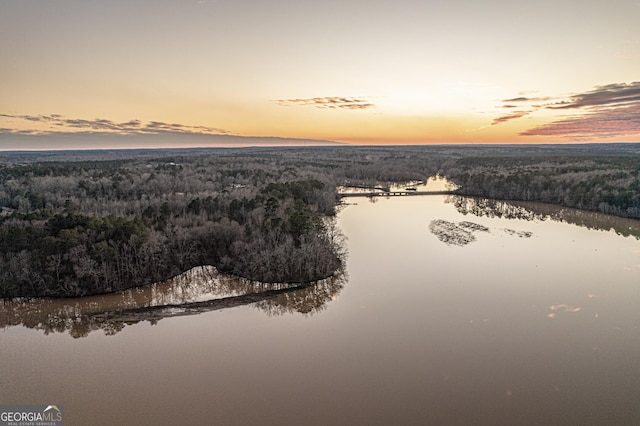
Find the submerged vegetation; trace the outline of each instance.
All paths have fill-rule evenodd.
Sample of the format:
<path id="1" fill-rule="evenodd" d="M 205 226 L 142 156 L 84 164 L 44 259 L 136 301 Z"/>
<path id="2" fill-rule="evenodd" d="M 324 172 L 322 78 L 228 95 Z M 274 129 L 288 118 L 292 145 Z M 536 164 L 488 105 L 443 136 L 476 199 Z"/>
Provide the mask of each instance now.
<path id="1" fill-rule="evenodd" d="M 0 297 L 75 296 L 111 292 L 164 280 L 199 265 L 213 265 L 223 272 L 257 281 L 298 283 L 318 280 L 335 274 L 344 256 L 342 238 L 333 220 L 337 207 L 336 187 L 345 183 L 370 185 L 423 180 L 438 173 L 459 186 L 458 193 L 507 200 L 540 201 L 632 218 L 640 218 L 640 147 L 636 144 L 575 146 L 482 146 L 358 147 L 153 150 L 26 153 L 5 153 L 0 158 Z"/>

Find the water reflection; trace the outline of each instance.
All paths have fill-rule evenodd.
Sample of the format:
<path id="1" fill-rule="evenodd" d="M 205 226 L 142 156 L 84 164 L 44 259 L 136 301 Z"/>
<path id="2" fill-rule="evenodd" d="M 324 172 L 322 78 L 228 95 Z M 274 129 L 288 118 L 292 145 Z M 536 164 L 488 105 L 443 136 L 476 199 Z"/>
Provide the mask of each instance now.
<path id="1" fill-rule="evenodd" d="M 631 236 L 640 239 L 640 221 L 608 215 L 601 213 L 568 208 L 544 203 L 521 201 L 505 201 L 482 198 L 455 196 L 449 196 L 445 199 L 446 203 L 453 204 L 458 211 L 465 215 L 470 214 L 478 217 L 482 217 L 543 221 L 549 219 L 555 221 L 567 223 L 590 229 L 607 231 L 614 230 L 618 235 Z"/>
<path id="2" fill-rule="evenodd" d="M 425 191 L 454 191 L 459 187 L 453 182 L 440 175 L 430 176 L 426 181 L 412 181 L 393 184 L 389 186 L 392 191 L 399 191 L 406 190 L 409 188 L 414 188 L 408 190 Z"/>
<path id="3" fill-rule="evenodd" d="M 324 310 L 329 302 L 337 299 L 339 293 L 347 280 L 344 271 L 341 275 L 319 282 L 300 291 L 285 292 L 276 296 L 257 303 L 255 307 L 263 311 L 269 316 L 275 316 L 287 314 L 300 313 L 307 315 L 312 315 Z"/>
<path id="4" fill-rule="evenodd" d="M 464 246 L 476 240 L 475 234 L 479 232 L 488 232 L 489 228 L 488 227 L 471 222 L 465 221 L 457 223 L 439 219 L 431 221 L 429 228 L 432 233 L 441 241 L 449 245 Z"/>
<path id="5" fill-rule="evenodd" d="M 73 338 L 86 337 L 93 331 L 102 330 L 107 335 L 115 335 L 127 325 L 147 320 L 154 324 L 162 318 L 187 315 L 252 304 L 270 316 L 291 313 L 313 314 L 324 309 L 326 303 L 334 299 L 344 286 L 345 278 L 343 273 L 319 282 L 300 285 L 290 284 L 263 284 L 221 274 L 211 265 L 194 268 L 170 280 L 147 287 L 130 289 L 120 293 L 69 299 L 52 299 L 18 300 L 0 302 L 0 327 L 22 326 L 42 331 L 46 334 L 68 331 Z"/>
<path id="6" fill-rule="evenodd" d="M 558 313 L 574 313 L 582 311 L 582 307 L 565 304 L 559 304 L 557 305 L 551 305 L 549 309 L 553 312 L 548 314 L 548 318 L 556 318 Z M 596 316 L 597 319 L 597 313 Z"/>
<path id="7" fill-rule="evenodd" d="M 349 287 L 341 291 L 341 281 L 275 294 L 242 308 L 161 321 L 158 328 L 144 323 L 129 328 L 124 320 L 106 322 L 97 315 L 85 317 L 91 338 L 71 340 L 65 327 L 53 337 L 17 326 L 1 332 L 0 401 L 12 404 L 56 398 L 73 404 L 69 424 L 95 424 L 97 411 L 103 424 L 212 424 L 296 425 L 305 420 L 314 424 L 557 425 L 639 424 L 640 370 L 640 269 L 626 270 L 640 263 L 640 240 L 545 220 L 526 221 L 480 218 L 459 212 L 451 204 L 443 205 L 444 196 L 380 198 L 375 206 L 360 200 L 339 212 L 338 223 L 348 238 Z M 446 246 L 426 228 L 432 220 L 445 220 L 456 225 L 467 222 L 488 226 L 489 232 L 475 231 L 476 241 L 464 247 Z M 200 296 L 181 286 L 154 292 L 157 303 L 206 302 L 214 297 Z M 247 294 L 239 281 L 215 303 L 239 303 L 265 294 Z M 155 309 L 166 314 L 185 312 L 181 306 Z M 532 238 L 518 237 L 518 231 L 534 231 Z M 205 303 L 190 307 L 194 311 L 213 308 Z M 340 303 L 324 303 L 340 293 Z M 257 286 L 255 291 L 271 291 L 269 286 Z M 309 312 L 270 318 L 287 312 Z M 186 279 L 183 285 L 204 285 Z M 77 336 L 88 333 L 76 325 Z M 77 300 L 59 301 L 73 305 Z"/>
<path id="8" fill-rule="evenodd" d="M 477 240 L 476 234 L 481 232 L 486 233 L 490 233 L 490 228 L 479 224 L 467 221 L 453 222 L 440 219 L 435 219 L 429 225 L 430 231 L 441 241 L 448 245 L 464 246 Z M 508 236 L 516 236 L 522 238 L 530 238 L 534 233 L 527 231 L 518 231 L 508 228 L 502 229 Z"/>
<path id="9" fill-rule="evenodd" d="M 348 182 L 336 188 L 337 192 L 342 195 L 353 195 L 377 193 L 379 195 L 390 192 L 444 192 L 457 190 L 458 186 L 444 177 L 439 175 L 429 177 L 426 181 L 419 180 L 391 183 L 386 182 L 382 183 L 352 182 Z M 371 197 L 372 202 L 376 202 L 375 197 Z"/>

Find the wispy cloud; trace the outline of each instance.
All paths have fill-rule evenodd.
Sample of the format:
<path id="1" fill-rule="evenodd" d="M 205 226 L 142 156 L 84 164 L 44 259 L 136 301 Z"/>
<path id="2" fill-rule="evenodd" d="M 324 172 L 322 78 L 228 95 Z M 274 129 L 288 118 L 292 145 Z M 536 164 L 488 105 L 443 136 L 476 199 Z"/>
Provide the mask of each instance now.
<path id="1" fill-rule="evenodd" d="M 553 136 L 568 137 L 581 140 L 588 140 L 599 137 L 614 137 L 637 133 L 640 133 L 640 101 L 635 104 L 627 106 L 619 107 L 598 109 L 592 112 L 586 114 L 573 116 L 530 129 L 519 134 L 525 136 Z"/>
<path id="2" fill-rule="evenodd" d="M 513 113 L 498 117 L 493 120 L 491 124 L 494 125 L 498 124 L 514 119 L 520 118 L 531 113 L 533 111 L 515 111 Z"/>
<path id="3" fill-rule="evenodd" d="M 570 114 L 558 120 L 521 132 L 521 136 L 548 136 L 563 137 L 586 140 L 602 137 L 612 137 L 640 133 L 640 81 L 630 83 L 619 83 L 597 86 L 592 90 L 564 97 L 517 97 L 503 100 L 502 108 L 520 108 L 519 110 L 493 119 L 492 125 L 500 124 L 510 120 L 517 119 L 542 109 L 572 112 Z"/>
<path id="4" fill-rule="evenodd" d="M 561 102 L 553 106 L 549 106 L 549 108 L 558 109 L 563 109 L 589 107 L 617 104 L 618 105 L 623 104 L 634 103 L 640 101 L 640 81 L 628 84 L 613 84 L 597 87 L 593 90 L 585 93 L 572 96 L 570 100 Z"/>
<path id="5" fill-rule="evenodd" d="M 508 109 L 513 109 L 517 108 L 520 110 L 497 117 L 492 121 L 491 125 L 496 125 L 528 115 L 544 107 L 544 103 L 552 99 L 548 97 L 533 97 L 519 96 L 517 97 L 501 100 L 502 104 L 499 108 Z"/>
<path id="6" fill-rule="evenodd" d="M 4 128 L 0 129 L 3 133 L 38 134 L 49 134 L 73 131 L 80 133 L 84 132 L 91 133 L 101 132 L 125 135 L 138 134 L 230 134 L 225 129 L 203 126 L 194 126 L 175 123 L 167 123 L 156 121 L 144 122 L 135 119 L 124 122 L 116 122 L 111 120 L 98 118 L 90 120 L 75 118 L 67 118 L 59 114 L 43 115 L 21 115 L 0 113 L 0 118 L 15 120 L 40 124 L 40 128 L 24 129 L 24 125 L 13 128 Z"/>
<path id="7" fill-rule="evenodd" d="M 316 97 L 318 98 L 294 99 L 289 99 L 275 100 L 279 105 L 286 106 L 302 105 L 305 106 L 314 106 L 318 108 L 341 109 L 346 109 L 357 110 L 373 108 L 376 106 L 366 98 L 358 97 Z"/>
<path id="8" fill-rule="evenodd" d="M 546 97 L 524 97 L 520 96 L 522 97 L 517 97 L 503 100 L 502 102 L 506 103 L 523 102 L 544 102 L 549 100 L 552 98 Z"/>

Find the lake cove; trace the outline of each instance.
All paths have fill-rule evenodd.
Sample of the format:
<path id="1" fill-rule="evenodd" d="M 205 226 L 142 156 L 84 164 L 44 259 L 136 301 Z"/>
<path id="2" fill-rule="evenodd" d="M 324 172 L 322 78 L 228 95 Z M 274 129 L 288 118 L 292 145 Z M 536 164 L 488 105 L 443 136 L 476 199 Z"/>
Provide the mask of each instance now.
<path id="1" fill-rule="evenodd" d="M 48 403 L 63 405 L 68 424 L 172 424 L 193 422 L 223 424 L 450 424 L 566 425 L 637 424 L 640 420 L 640 338 L 640 222 L 541 204 L 508 202 L 466 197 L 434 195 L 407 197 L 346 198 L 337 222 L 347 238 L 348 255 L 343 274 L 302 289 L 255 285 L 218 274 L 212 267 L 197 268 L 172 281 L 119 294 L 80 299 L 3 304 L 1 315 L 0 401 L 4 404 Z M 105 312 L 171 305 L 166 312 L 178 313 L 184 304 L 245 296 L 250 293 L 259 300 L 188 315 L 129 318 L 99 316 Z M 263 292 L 282 289 L 274 296 Z"/>

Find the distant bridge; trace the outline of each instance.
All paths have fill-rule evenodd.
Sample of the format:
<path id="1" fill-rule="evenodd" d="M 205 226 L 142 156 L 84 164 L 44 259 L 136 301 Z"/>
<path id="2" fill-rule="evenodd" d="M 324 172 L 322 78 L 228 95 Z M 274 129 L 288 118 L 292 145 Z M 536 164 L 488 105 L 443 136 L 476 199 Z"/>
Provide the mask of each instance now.
<path id="1" fill-rule="evenodd" d="M 342 187 L 348 188 L 365 189 L 373 191 L 377 191 L 390 192 L 390 187 L 365 185 L 353 184 L 346 184 Z"/>
<path id="2" fill-rule="evenodd" d="M 347 197 L 374 197 L 401 196 L 429 195 L 453 195 L 457 192 L 453 191 L 392 191 L 381 191 L 361 192 L 345 193 L 347 192 L 338 193 L 338 196 L 342 198 Z"/>

